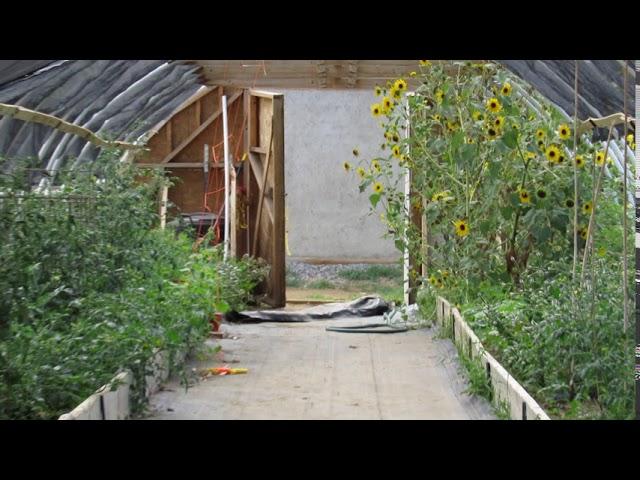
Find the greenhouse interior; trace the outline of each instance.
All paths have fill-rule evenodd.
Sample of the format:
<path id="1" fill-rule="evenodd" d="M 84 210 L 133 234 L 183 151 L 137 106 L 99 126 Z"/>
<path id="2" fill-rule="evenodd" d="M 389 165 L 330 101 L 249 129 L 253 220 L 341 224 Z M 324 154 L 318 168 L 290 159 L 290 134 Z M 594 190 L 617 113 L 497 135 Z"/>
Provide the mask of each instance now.
<path id="1" fill-rule="evenodd" d="M 640 420 L 640 325 L 636 322 L 637 254 L 640 236 L 634 233 L 637 169 L 638 62 L 625 60 L 0 60 L 0 420 L 336 420 L 340 419 L 519 420 Z"/>

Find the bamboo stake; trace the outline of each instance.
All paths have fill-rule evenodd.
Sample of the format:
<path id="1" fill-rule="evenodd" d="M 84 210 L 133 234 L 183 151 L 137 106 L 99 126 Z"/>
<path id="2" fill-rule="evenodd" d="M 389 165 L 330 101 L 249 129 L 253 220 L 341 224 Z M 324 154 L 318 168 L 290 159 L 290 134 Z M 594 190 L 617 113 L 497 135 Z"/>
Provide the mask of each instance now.
<path id="1" fill-rule="evenodd" d="M 576 160 L 577 154 L 578 122 L 578 73 L 579 65 L 578 60 L 575 60 L 574 98 L 574 145 L 573 149 L 574 169 L 574 252 L 573 257 L 572 280 L 575 284 L 576 275 L 578 252 L 578 173 L 578 169 Z"/>
<path id="2" fill-rule="evenodd" d="M 3 115 L 24 121 L 42 124 L 63 132 L 75 135 L 80 137 L 91 143 L 104 148 L 114 147 L 120 149 L 149 151 L 140 145 L 119 141 L 109 141 L 100 137 L 88 129 L 72 123 L 67 122 L 58 117 L 22 107 L 8 104 L 0 103 L 0 115 Z"/>
<path id="3" fill-rule="evenodd" d="M 583 259 L 580 285 L 584 285 L 584 279 L 589 250 L 593 243 L 593 236 L 594 222 L 599 192 L 607 161 L 609 147 L 613 129 L 613 124 L 609 127 L 609 131 L 603 161 L 595 188 L 594 188 L 592 200 L 593 202 L 592 209 L 587 230 L 587 235 Z"/>
<path id="4" fill-rule="evenodd" d="M 625 118 L 624 133 L 623 167 L 624 171 L 623 192 L 623 256 L 622 260 L 623 266 L 623 299 L 624 303 L 623 310 L 623 331 L 626 332 L 629 326 L 628 309 L 628 276 L 627 253 L 627 206 L 628 202 L 627 193 L 627 140 L 628 130 L 627 107 L 627 67 L 625 62 L 624 67 L 623 96 L 623 105 Z"/>

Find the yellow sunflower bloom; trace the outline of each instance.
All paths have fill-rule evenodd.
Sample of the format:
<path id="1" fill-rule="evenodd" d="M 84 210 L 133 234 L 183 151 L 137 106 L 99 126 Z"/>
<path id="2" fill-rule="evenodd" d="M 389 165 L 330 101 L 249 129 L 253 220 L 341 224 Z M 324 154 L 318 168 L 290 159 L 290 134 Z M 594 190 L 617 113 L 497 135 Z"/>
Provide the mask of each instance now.
<path id="1" fill-rule="evenodd" d="M 577 155 L 575 158 L 575 165 L 579 168 L 583 168 L 585 164 L 584 158 L 583 155 Z"/>
<path id="2" fill-rule="evenodd" d="M 537 144 L 538 148 L 544 152 L 546 150 L 546 146 L 544 141 L 542 140 L 538 140 Z"/>
<path id="3" fill-rule="evenodd" d="M 598 152 L 596 155 L 596 157 L 595 162 L 597 166 L 602 166 L 604 163 L 604 159 L 605 157 L 604 152 Z"/>
<path id="4" fill-rule="evenodd" d="M 371 167 L 374 172 L 379 173 L 381 172 L 381 168 L 380 164 L 377 160 L 373 160 L 371 163 Z"/>
<path id="5" fill-rule="evenodd" d="M 444 91 L 440 89 L 437 89 L 435 93 L 435 97 L 436 101 L 438 104 L 442 103 L 443 100 L 445 95 Z"/>
<path id="6" fill-rule="evenodd" d="M 390 140 L 391 140 L 396 143 L 399 142 L 399 137 L 398 133 L 394 133 L 390 135 Z"/>
<path id="7" fill-rule="evenodd" d="M 482 121 L 484 118 L 483 114 L 477 110 L 472 113 L 472 117 L 474 120 L 475 121 Z"/>
<path id="8" fill-rule="evenodd" d="M 436 279 L 435 275 L 431 275 L 428 280 L 429 282 L 432 286 L 436 286 L 437 282 L 437 277 Z"/>
<path id="9" fill-rule="evenodd" d="M 351 166 L 349 162 L 345 161 L 343 164 L 343 169 L 347 172 L 349 172 L 351 170 Z"/>
<path id="10" fill-rule="evenodd" d="M 379 96 L 382 95 L 383 91 L 381 87 L 380 86 L 376 86 L 374 90 L 375 96 Z"/>
<path id="11" fill-rule="evenodd" d="M 401 150 L 399 145 L 394 145 L 392 149 L 392 155 L 397 158 L 400 158 L 401 154 Z"/>
<path id="12" fill-rule="evenodd" d="M 389 97 L 385 96 L 382 100 L 382 106 L 385 112 L 387 112 L 391 110 L 394 104 L 393 100 Z"/>
<path id="13" fill-rule="evenodd" d="M 630 145 L 634 143 L 634 135 L 632 134 L 628 134 L 626 138 L 627 143 Z"/>
<path id="14" fill-rule="evenodd" d="M 494 119 L 493 123 L 499 130 L 504 124 L 505 120 L 503 116 L 499 116 Z"/>
<path id="15" fill-rule="evenodd" d="M 438 121 L 438 123 L 441 119 L 441 116 L 438 114 L 436 114 L 432 116 L 433 120 Z"/>
<path id="16" fill-rule="evenodd" d="M 390 94 L 392 97 L 393 98 L 397 100 L 401 98 L 402 92 L 402 91 L 395 88 L 395 84 L 390 90 Z"/>
<path id="17" fill-rule="evenodd" d="M 419 65 L 423 67 L 426 67 L 431 66 L 432 63 L 428 60 L 419 60 Z"/>
<path id="18" fill-rule="evenodd" d="M 416 77 L 417 73 L 415 71 L 411 71 L 413 72 L 410 72 L 409 76 L 412 77 Z"/>
<path id="19" fill-rule="evenodd" d="M 587 236 L 588 229 L 586 226 L 582 226 L 578 231 L 578 232 L 583 240 L 586 240 Z"/>
<path id="20" fill-rule="evenodd" d="M 371 105 L 371 112 L 374 117 L 380 116 L 382 112 L 382 108 L 380 104 L 378 103 L 374 103 L 376 104 Z"/>
<path id="21" fill-rule="evenodd" d="M 359 156 L 359 150 L 356 148 L 354 148 L 352 152 L 355 157 Z"/>
<path id="22" fill-rule="evenodd" d="M 571 134 L 571 132 L 570 127 L 566 124 L 562 124 L 558 129 L 558 135 L 562 140 L 566 140 L 570 138 Z"/>
<path id="23" fill-rule="evenodd" d="M 589 200 L 588 202 L 585 202 L 582 207 L 582 212 L 586 214 L 587 214 L 591 213 L 592 209 L 592 204 Z"/>
<path id="24" fill-rule="evenodd" d="M 373 186 L 373 189 L 375 193 L 381 193 L 384 189 L 383 185 L 379 182 L 375 182 Z"/>
<path id="25" fill-rule="evenodd" d="M 531 159 L 535 159 L 537 156 L 537 154 L 533 152 L 529 151 L 528 150 L 525 154 L 525 158 L 531 160 Z"/>
<path id="26" fill-rule="evenodd" d="M 451 200 L 454 198 L 450 196 L 451 194 L 449 190 L 447 190 L 445 191 L 436 192 L 432 197 L 432 201 L 434 202 L 438 202 Z"/>
<path id="27" fill-rule="evenodd" d="M 362 167 L 358 167 L 356 170 L 356 171 L 360 178 L 364 178 L 366 174 L 366 172 L 364 168 Z"/>
<path id="28" fill-rule="evenodd" d="M 487 101 L 486 108 L 493 113 L 497 113 L 501 111 L 502 110 L 502 106 L 498 99 L 496 98 L 492 98 Z"/>
<path id="29" fill-rule="evenodd" d="M 560 152 L 558 148 L 554 145 L 550 145 L 546 150 L 545 154 L 548 160 L 553 163 L 557 163 L 560 156 Z"/>
<path id="30" fill-rule="evenodd" d="M 544 139 L 546 137 L 546 133 L 541 129 L 538 129 L 536 132 L 536 137 L 539 139 Z"/>
<path id="31" fill-rule="evenodd" d="M 519 193 L 519 198 L 521 203 L 527 204 L 530 203 L 530 196 L 527 190 L 525 189 L 521 189 Z"/>
<path id="32" fill-rule="evenodd" d="M 461 237 L 465 237 L 469 232 L 469 228 L 467 222 L 464 220 L 460 219 L 454 222 L 456 234 Z"/>
<path id="33" fill-rule="evenodd" d="M 499 134 L 499 130 L 496 128 L 492 126 L 489 126 L 487 129 L 487 135 L 490 140 L 495 140 Z"/>
<path id="34" fill-rule="evenodd" d="M 502 87 L 501 91 L 502 95 L 506 96 L 510 96 L 512 89 L 512 87 L 510 83 L 506 82 L 505 83 Z"/>
<path id="35" fill-rule="evenodd" d="M 407 89 L 407 82 L 403 79 L 399 79 L 394 82 L 394 88 L 395 88 L 400 91 L 403 91 Z"/>

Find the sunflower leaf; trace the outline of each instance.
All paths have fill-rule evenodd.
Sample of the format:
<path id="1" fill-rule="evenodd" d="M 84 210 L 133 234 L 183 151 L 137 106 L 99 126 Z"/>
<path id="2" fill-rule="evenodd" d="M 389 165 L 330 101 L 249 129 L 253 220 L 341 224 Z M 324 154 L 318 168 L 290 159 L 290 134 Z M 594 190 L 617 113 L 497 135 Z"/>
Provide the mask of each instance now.
<path id="1" fill-rule="evenodd" d="M 374 209 L 377 205 L 380 199 L 380 194 L 375 193 L 371 195 L 370 195 L 369 199 Z"/>
<path id="2" fill-rule="evenodd" d="M 514 130 L 510 130 L 505 133 L 502 137 L 502 142 L 508 147 L 512 149 L 517 147 L 517 140 L 518 132 Z"/>

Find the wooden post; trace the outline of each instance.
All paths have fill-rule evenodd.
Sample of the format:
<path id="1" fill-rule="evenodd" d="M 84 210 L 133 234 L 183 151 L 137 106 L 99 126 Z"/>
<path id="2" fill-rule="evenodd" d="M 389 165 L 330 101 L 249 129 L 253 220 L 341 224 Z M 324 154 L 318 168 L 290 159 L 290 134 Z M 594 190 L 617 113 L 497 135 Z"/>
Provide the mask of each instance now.
<path id="1" fill-rule="evenodd" d="M 284 199 L 285 195 L 284 148 L 284 95 L 275 95 L 273 99 L 273 109 L 272 136 L 274 185 L 273 197 L 274 209 L 273 242 L 272 287 L 274 303 L 279 306 L 284 306 L 286 302 L 285 259 L 285 247 L 284 242 L 285 236 Z"/>
<path id="2" fill-rule="evenodd" d="M 230 218 L 230 254 L 232 258 L 237 257 L 237 177 L 235 169 L 233 166 L 230 170 L 230 177 L 229 208 L 231 217 Z"/>

